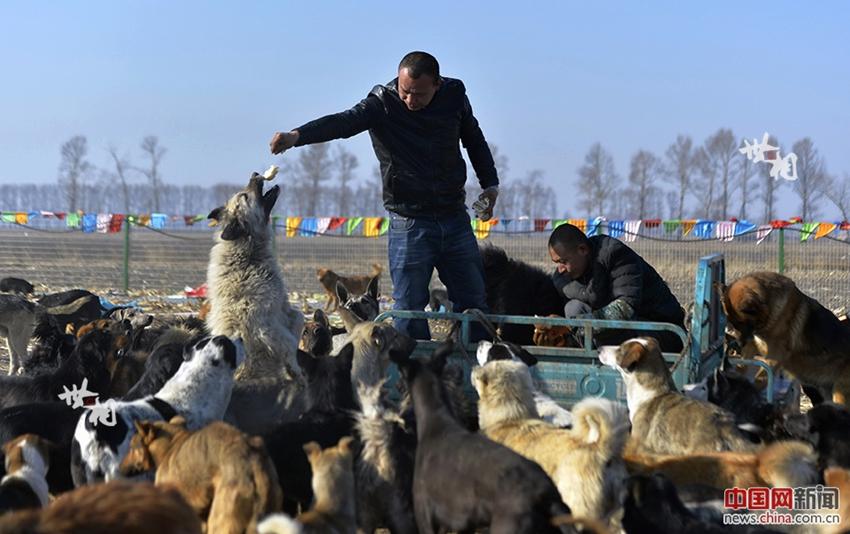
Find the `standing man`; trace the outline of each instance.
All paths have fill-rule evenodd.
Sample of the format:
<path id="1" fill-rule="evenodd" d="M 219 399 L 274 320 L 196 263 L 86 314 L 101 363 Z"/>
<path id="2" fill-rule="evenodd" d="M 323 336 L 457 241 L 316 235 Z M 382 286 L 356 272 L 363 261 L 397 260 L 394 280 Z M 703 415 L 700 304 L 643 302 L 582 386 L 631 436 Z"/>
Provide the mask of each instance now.
<path id="1" fill-rule="evenodd" d="M 466 166 L 460 151 L 460 141 L 466 149 L 483 191 L 473 206 L 479 218 L 485 221 L 491 219 L 498 193 L 498 179 L 492 155 L 467 98 L 464 85 L 460 80 L 441 77 L 437 60 L 426 52 L 411 52 L 402 59 L 398 67 L 398 77 L 385 85 L 376 85 L 368 95 L 351 109 L 309 122 L 289 132 L 276 132 L 270 143 L 272 154 L 278 154 L 289 148 L 353 136 L 368 129 L 381 168 L 384 206 L 390 213 L 388 257 L 393 286 L 394 309 L 423 311 L 429 300 L 429 284 L 435 266 L 456 312 L 475 307 L 487 313 L 482 261 L 465 206 Z M 396 320 L 396 328 L 417 339 L 431 339 L 426 320 Z"/>

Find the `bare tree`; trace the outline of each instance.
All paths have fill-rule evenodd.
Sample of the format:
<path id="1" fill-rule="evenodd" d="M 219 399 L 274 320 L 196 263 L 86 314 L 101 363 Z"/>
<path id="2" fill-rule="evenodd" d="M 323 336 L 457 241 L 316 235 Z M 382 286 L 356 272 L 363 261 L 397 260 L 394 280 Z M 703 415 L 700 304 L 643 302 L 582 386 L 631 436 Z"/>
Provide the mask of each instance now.
<path id="1" fill-rule="evenodd" d="M 692 139 L 688 136 L 678 135 L 676 141 L 669 146 L 665 154 L 667 159 L 665 174 L 669 181 L 675 185 L 678 195 L 677 207 L 675 213 L 677 219 L 682 219 L 684 215 L 685 198 L 688 191 L 690 191 L 692 184 L 691 176 L 695 165 L 695 152 Z"/>
<path id="2" fill-rule="evenodd" d="M 329 145 L 325 143 L 309 145 L 299 153 L 296 183 L 300 199 L 304 201 L 301 205 L 300 215 L 308 216 L 319 215 L 322 190 L 322 184 L 331 178 L 333 163 L 329 154 Z"/>
<path id="3" fill-rule="evenodd" d="M 579 185 L 579 194 L 582 205 L 589 216 L 604 215 L 606 202 L 615 190 L 618 177 L 615 170 L 613 159 L 598 141 L 587 152 L 584 165 L 577 170 L 581 179 Z"/>
<path id="4" fill-rule="evenodd" d="M 117 148 L 113 146 L 109 146 L 108 151 L 113 160 L 114 168 L 114 172 L 107 173 L 108 177 L 113 180 L 117 178 L 120 184 L 124 206 L 124 213 L 130 213 L 130 195 L 128 171 L 134 169 L 125 156 L 119 156 Z"/>
<path id="5" fill-rule="evenodd" d="M 141 150 L 146 154 L 150 161 L 149 168 L 139 169 L 147 178 L 150 183 L 153 203 L 151 211 L 156 212 L 160 212 L 161 207 L 160 200 L 162 180 L 159 171 L 159 166 L 166 151 L 164 147 L 160 146 L 156 136 L 146 136 L 141 143 Z"/>
<path id="6" fill-rule="evenodd" d="M 86 178 L 93 169 L 92 165 L 86 158 L 88 150 L 86 136 L 78 135 L 73 137 L 63 144 L 61 148 L 61 160 L 59 168 L 59 184 L 64 189 L 69 211 L 73 212 L 78 210 L 83 202 L 84 193 L 83 189 Z"/>
<path id="7" fill-rule="evenodd" d="M 692 192 L 699 205 L 699 214 L 704 218 L 711 218 L 714 205 L 717 176 L 717 168 L 716 163 L 708 154 L 704 147 L 700 147 L 695 150 L 694 157 L 694 167 L 699 171 L 700 179 L 692 183 Z"/>
<path id="8" fill-rule="evenodd" d="M 713 210 L 723 220 L 727 220 L 729 215 L 730 196 L 736 186 L 733 181 L 734 163 L 736 156 L 740 156 L 737 142 L 733 133 L 730 129 L 721 128 L 706 140 L 704 150 L 705 157 L 711 162 L 712 172 L 719 188 L 717 202 Z"/>
<path id="9" fill-rule="evenodd" d="M 358 166 L 359 162 L 356 156 L 348 151 L 339 144 L 337 151 L 335 163 L 338 172 L 339 186 L 337 192 L 338 197 L 337 202 L 337 209 L 339 214 L 344 215 L 348 215 L 350 211 L 350 199 L 352 192 L 350 184 L 355 177 L 354 171 Z"/>
<path id="10" fill-rule="evenodd" d="M 629 186 L 626 191 L 630 206 L 630 212 L 643 220 L 647 214 L 650 201 L 659 195 L 659 189 L 654 185 L 658 170 L 658 160 L 650 151 L 640 150 L 631 157 L 629 177 Z"/>
<path id="11" fill-rule="evenodd" d="M 757 170 L 754 163 L 750 159 L 739 153 L 738 164 L 737 166 L 738 170 L 737 174 L 738 178 L 738 187 L 741 193 L 741 202 L 738 215 L 740 219 L 746 219 L 751 191 L 751 185 L 752 179 L 756 174 Z M 740 146 L 744 146 L 742 141 Z"/>
<path id="12" fill-rule="evenodd" d="M 760 197 L 764 204 L 764 221 L 769 222 L 774 219 L 776 202 L 777 202 L 778 191 L 783 182 L 776 179 L 770 176 L 770 164 L 763 162 L 758 165 L 758 170 L 760 186 Z M 768 140 L 768 145 L 779 147 L 779 150 L 766 153 L 764 157 L 769 158 L 776 157 L 779 152 L 784 152 L 784 150 L 774 136 L 770 136 Z"/>
<path id="13" fill-rule="evenodd" d="M 518 191 L 517 203 L 522 214 L 533 216 L 552 217 L 557 211 L 554 191 L 551 187 L 544 184 L 544 173 L 540 170 L 536 169 L 529 172 L 522 181 Z"/>
<path id="14" fill-rule="evenodd" d="M 807 137 L 796 142 L 792 147 L 792 151 L 797 157 L 797 179 L 793 183 L 793 187 L 801 200 L 800 208 L 803 220 L 808 221 L 819 215 L 818 208 L 819 201 L 825 194 L 829 181 L 825 168 L 825 164 L 810 138 Z"/>
<path id="15" fill-rule="evenodd" d="M 829 200 L 834 203 L 841 213 L 843 221 L 850 221 L 850 174 L 845 173 L 842 179 L 835 178 L 831 180 L 831 187 L 827 188 L 826 195 Z"/>

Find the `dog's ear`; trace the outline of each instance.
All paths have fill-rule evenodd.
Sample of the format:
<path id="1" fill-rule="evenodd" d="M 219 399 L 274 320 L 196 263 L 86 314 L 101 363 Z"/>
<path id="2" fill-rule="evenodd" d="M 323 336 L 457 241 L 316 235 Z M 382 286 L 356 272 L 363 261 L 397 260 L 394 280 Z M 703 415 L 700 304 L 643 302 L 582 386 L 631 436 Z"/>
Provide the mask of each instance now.
<path id="1" fill-rule="evenodd" d="M 335 288 L 337 297 L 340 303 L 342 304 L 346 303 L 349 299 L 349 291 L 342 282 L 338 280 Z"/>
<path id="2" fill-rule="evenodd" d="M 315 309 L 313 316 L 313 321 L 322 325 L 326 327 L 326 328 L 330 328 L 329 320 L 327 316 L 322 309 Z"/>
<path id="3" fill-rule="evenodd" d="M 354 352 L 354 347 L 353 343 L 348 342 L 350 343 L 346 343 L 338 353 L 335 358 L 338 365 L 346 367 L 350 370 L 352 366 L 353 362 Z"/>
<path id="4" fill-rule="evenodd" d="M 272 211 L 280 192 L 280 185 L 275 185 L 263 194 L 261 199 L 261 203 L 264 210 L 265 216 L 267 219 L 270 215 L 271 211 Z"/>
<path id="5" fill-rule="evenodd" d="M 185 427 L 187 422 L 184 416 L 180 415 L 176 415 L 169 420 L 169 425 L 180 426 Z"/>
<path id="6" fill-rule="evenodd" d="M 317 455 L 321 454 L 321 446 L 316 441 L 312 441 L 303 445 L 303 449 L 308 458 L 311 458 Z"/>
<path id="7" fill-rule="evenodd" d="M 239 220 L 233 219 L 226 224 L 223 229 L 221 234 L 221 238 L 226 241 L 230 241 L 246 237 L 248 236 L 248 232 Z"/>
<path id="8" fill-rule="evenodd" d="M 343 453 L 350 454 L 352 445 L 354 440 L 352 436 L 345 436 L 339 440 L 337 447 L 339 451 Z"/>
<path id="9" fill-rule="evenodd" d="M 619 366 L 629 372 L 632 372 L 637 364 L 646 352 L 647 352 L 648 348 L 644 343 L 637 341 L 627 341 L 620 346 L 621 358 L 620 356 Z"/>
<path id="10" fill-rule="evenodd" d="M 378 300 L 379 294 L 379 286 L 380 274 L 371 278 L 368 285 L 367 290 L 367 294 L 373 298 L 373 299 Z"/>
<path id="11" fill-rule="evenodd" d="M 299 366 L 308 377 L 315 375 L 315 370 L 318 364 L 317 359 L 311 354 L 300 349 L 297 349 L 296 360 Z"/>
<path id="12" fill-rule="evenodd" d="M 433 371 L 439 375 L 441 375 L 450 355 L 454 352 L 454 341 L 449 338 L 438 346 L 434 352 L 429 362 L 429 366 Z"/>

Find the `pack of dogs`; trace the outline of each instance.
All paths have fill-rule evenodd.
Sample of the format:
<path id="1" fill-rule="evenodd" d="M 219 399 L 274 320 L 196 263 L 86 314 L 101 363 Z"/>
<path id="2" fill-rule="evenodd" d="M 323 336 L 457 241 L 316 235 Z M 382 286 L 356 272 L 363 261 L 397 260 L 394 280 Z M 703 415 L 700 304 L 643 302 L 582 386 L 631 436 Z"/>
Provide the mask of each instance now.
<path id="1" fill-rule="evenodd" d="M 33 286 L 23 279 L 0 279 L 0 335 L 6 337 L 11 361 L 8 376 L 0 376 L 0 533 L 350 533 L 395 532 L 587 533 L 772 532 L 767 526 L 725 526 L 724 491 L 731 488 L 801 488 L 823 485 L 850 495 L 850 411 L 844 406 L 850 385 L 850 328 L 784 276 L 757 272 L 718 288 L 733 340 L 798 379 L 815 405 L 807 411 L 767 403 L 760 388 L 725 362 L 687 395 L 677 389 L 655 338 L 642 337 L 599 349 L 599 364 L 616 370 L 622 379 L 627 403 L 587 397 L 568 409 L 555 402 L 535 376 L 536 359 L 527 345 L 567 346 L 574 341 L 569 329 L 500 326 L 464 363 L 451 337 L 428 351 L 387 323 L 378 323 L 381 267 L 365 275 L 341 275 L 325 267 L 317 272 L 328 302 L 306 319 L 289 301 L 283 276 L 272 250 L 268 221 L 279 192 L 255 172 L 247 186 L 208 216 L 218 227 L 207 274 L 209 293 L 202 319 L 154 317 L 130 306 L 106 309 L 96 294 L 79 289 L 35 297 Z M 549 275 L 490 246 L 482 248 L 490 311 L 501 314 L 549 316 L 563 312 Z M 840 524 L 772 528 L 787 532 L 850 532 L 850 500 L 839 501 Z M 84 383 L 91 396 L 71 403 L 60 399 Z M 450 309 L 446 294 L 431 307 Z M 338 314 L 342 327 L 332 326 L 330 313 Z"/>

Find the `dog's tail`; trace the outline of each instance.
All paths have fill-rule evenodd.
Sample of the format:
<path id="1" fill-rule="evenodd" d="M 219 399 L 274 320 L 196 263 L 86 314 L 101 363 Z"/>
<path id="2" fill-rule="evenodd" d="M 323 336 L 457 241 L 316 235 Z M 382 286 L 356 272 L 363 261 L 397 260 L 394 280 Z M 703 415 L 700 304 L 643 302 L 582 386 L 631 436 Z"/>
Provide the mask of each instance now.
<path id="1" fill-rule="evenodd" d="M 255 495 L 251 520 L 248 531 L 253 531 L 258 528 L 257 523 L 261 517 L 281 509 L 283 502 L 283 495 L 276 472 L 275 467 L 268 454 L 262 437 L 255 436 L 248 439 L 248 444 L 256 459 L 252 464 L 252 474 L 255 490 Z"/>
<path id="2" fill-rule="evenodd" d="M 559 529 L 560 532 L 565 533 L 590 534 L 604 534 L 610 531 L 602 524 L 595 520 L 583 518 L 565 514 L 556 516 L 551 519 L 550 524 Z"/>
<path id="3" fill-rule="evenodd" d="M 574 406 L 572 411 L 573 423 L 572 434 L 582 442 L 588 445 L 593 445 L 599 449 L 607 459 L 621 455 L 627 439 L 629 430 L 628 416 L 624 407 L 620 404 L 606 399 L 590 397 L 584 399 Z"/>
<path id="4" fill-rule="evenodd" d="M 373 263 L 372 266 L 372 272 L 370 276 L 371 277 L 373 278 L 382 274 L 383 270 L 382 266 L 381 265 L 377 263 Z"/>
<path id="5" fill-rule="evenodd" d="M 273 514 L 268 516 L 258 524 L 257 529 L 258 534 L 303 534 L 303 529 L 302 525 L 290 517 L 284 514 Z"/>
<path id="6" fill-rule="evenodd" d="M 758 452 L 758 472 L 760 477 L 774 487 L 798 487 L 816 484 L 819 477 L 817 467 L 817 455 L 809 444 L 798 441 L 782 441 L 768 445 Z"/>

